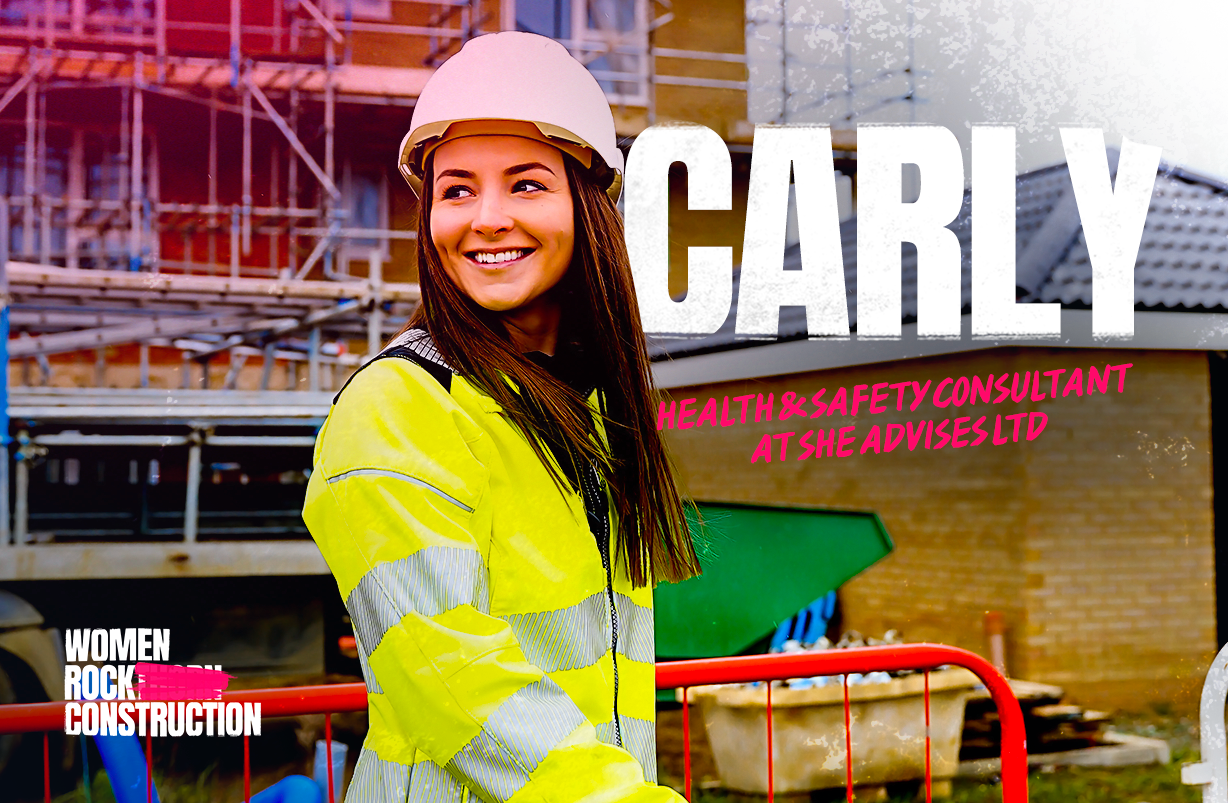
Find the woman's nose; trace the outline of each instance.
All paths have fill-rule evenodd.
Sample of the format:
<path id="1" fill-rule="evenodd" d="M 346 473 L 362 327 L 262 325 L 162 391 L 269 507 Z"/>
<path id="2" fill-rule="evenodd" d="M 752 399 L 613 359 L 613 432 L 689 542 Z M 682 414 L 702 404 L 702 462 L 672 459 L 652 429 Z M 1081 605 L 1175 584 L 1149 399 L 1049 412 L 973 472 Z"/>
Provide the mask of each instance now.
<path id="1" fill-rule="evenodd" d="M 507 209 L 506 197 L 498 193 L 485 193 L 480 196 L 472 226 L 474 231 L 485 236 L 491 236 L 511 229 L 514 223 Z"/>

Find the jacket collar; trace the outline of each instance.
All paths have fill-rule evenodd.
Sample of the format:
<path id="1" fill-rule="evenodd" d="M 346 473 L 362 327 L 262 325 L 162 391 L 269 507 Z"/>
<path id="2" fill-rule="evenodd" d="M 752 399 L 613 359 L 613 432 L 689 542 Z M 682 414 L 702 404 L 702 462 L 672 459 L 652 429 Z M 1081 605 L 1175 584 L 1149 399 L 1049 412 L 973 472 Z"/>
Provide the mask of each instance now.
<path id="1" fill-rule="evenodd" d="M 537 351 L 527 352 L 524 356 L 547 371 L 553 376 L 571 387 L 586 398 L 601 384 L 597 371 L 583 344 L 565 322 L 560 330 L 557 349 L 553 356 Z M 406 331 L 388 344 L 383 351 L 399 347 L 408 348 L 420 356 L 454 373 L 455 369 L 445 360 L 426 329 L 415 328 Z"/>
<path id="2" fill-rule="evenodd" d="M 450 371 L 456 373 L 455 369 L 446 361 L 426 329 L 414 328 L 406 331 L 390 342 L 382 351 L 386 352 L 394 348 L 403 347 L 410 349 L 421 357 Z"/>

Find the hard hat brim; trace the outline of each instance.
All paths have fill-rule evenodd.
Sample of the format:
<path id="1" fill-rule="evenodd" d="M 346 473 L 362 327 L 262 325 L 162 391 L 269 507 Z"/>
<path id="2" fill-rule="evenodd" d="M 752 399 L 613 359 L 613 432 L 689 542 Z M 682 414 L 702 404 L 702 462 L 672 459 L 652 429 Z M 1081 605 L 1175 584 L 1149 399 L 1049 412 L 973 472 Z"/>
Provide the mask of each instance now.
<path id="1" fill-rule="evenodd" d="M 431 152 L 444 142 L 464 136 L 495 135 L 528 136 L 551 145 L 574 157 L 587 169 L 594 170 L 597 162 L 601 165 L 598 171 L 609 182 L 605 189 L 612 201 L 617 202 L 621 193 L 622 177 L 621 172 L 607 165 L 595 148 L 574 133 L 558 126 L 536 121 L 495 118 L 440 121 L 420 126 L 407 133 L 400 146 L 398 169 L 417 196 L 422 198 L 425 163 Z"/>

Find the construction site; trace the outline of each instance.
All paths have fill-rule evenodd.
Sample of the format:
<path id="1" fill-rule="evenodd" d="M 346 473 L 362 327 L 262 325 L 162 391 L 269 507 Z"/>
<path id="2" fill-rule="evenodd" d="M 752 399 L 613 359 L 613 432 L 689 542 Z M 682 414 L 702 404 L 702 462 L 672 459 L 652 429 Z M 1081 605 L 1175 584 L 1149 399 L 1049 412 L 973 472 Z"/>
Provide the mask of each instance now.
<path id="1" fill-rule="evenodd" d="M 368 726 L 359 650 L 335 580 L 301 518 L 316 436 L 345 380 L 406 326 L 418 303 L 417 203 L 395 163 L 418 97 L 434 70 L 476 35 L 517 29 L 555 38 L 589 69 L 608 97 L 623 154 L 654 123 L 695 122 L 716 131 L 730 151 L 731 208 L 689 212 L 686 169 L 669 168 L 669 291 L 685 293 L 690 246 L 742 248 L 756 123 L 829 125 L 845 273 L 856 273 L 856 124 L 926 122 L 966 133 L 943 116 L 977 75 L 919 69 L 950 45 L 935 9 L 830 1 L 654 0 L 0 0 L 0 345 L 0 705 L 64 701 L 67 632 L 77 629 L 138 628 L 170 632 L 169 664 L 221 667 L 232 678 L 226 694 L 277 694 L 320 684 L 327 699 L 270 719 L 253 768 L 237 741 L 201 757 L 166 738 L 143 747 L 165 791 L 216 771 L 213 800 L 276 781 L 320 745 L 350 745 L 352 767 Z M 1151 704 L 1190 709 L 1214 647 L 1228 632 L 1228 562 L 1215 515 L 1228 495 L 1210 469 L 1228 402 L 1222 315 L 1228 308 L 1223 244 L 1228 184 L 1162 163 L 1142 239 L 1135 289 L 1141 336 L 1135 344 L 954 342 L 949 347 L 810 343 L 802 307 L 781 307 L 779 340 L 750 343 L 733 332 L 739 278 L 727 324 L 704 339 L 649 339 L 656 386 L 672 398 L 776 397 L 831 388 L 1070 365 L 1131 364 L 1130 394 L 1054 401 L 1046 442 L 983 451 L 750 465 L 760 430 L 666 432 L 687 496 L 728 530 L 702 584 L 662 584 L 655 597 L 660 782 L 717 801 L 761 790 L 731 784 L 684 689 L 726 680 L 661 680 L 676 660 L 764 653 L 775 640 L 850 647 L 933 641 L 942 656 L 889 681 L 924 688 L 925 758 L 911 776 L 868 781 L 873 796 L 950 793 L 957 773 L 998 780 L 1014 743 L 1010 783 L 954 786 L 958 799 L 1027 801 L 1027 761 L 1023 730 L 1004 738 L 997 693 L 957 684 L 942 778 L 929 768 L 929 676 L 957 649 L 1012 680 L 1032 753 L 1123 747 L 1106 736 L 1112 712 Z M 1066 164 L 1033 164 L 1016 176 L 1017 251 L 1038 280 L 1019 301 L 1063 304 L 1063 320 L 1090 316 L 1092 271 Z M 0 733 L 0 801 L 36 799 L 91 782 L 84 740 L 58 732 L 61 719 L 18 728 L 13 705 Z M 971 191 L 951 226 L 963 251 L 961 315 L 970 317 Z M 904 331 L 916 326 L 916 252 L 904 247 Z M 800 270 L 802 229 L 791 193 L 782 264 Z M 840 770 L 793 791 L 853 788 L 853 756 L 840 754 Z M 1135 742 L 1159 780 L 1171 783 L 1168 747 Z M 1137 421 L 1174 420 L 1172 438 L 1140 447 Z M 1179 754 L 1191 754 L 1193 725 L 1163 714 Z M 920 174 L 904 166 L 902 203 L 918 199 Z M 772 796 L 771 685 L 767 684 L 767 795 Z M 839 688 L 796 688 L 839 709 Z M 844 685 L 845 747 L 855 744 Z M 763 734 L 731 741 L 735 759 Z M 844 667 L 826 679 L 883 673 Z M 856 282 L 846 285 L 855 326 Z M 1070 799 L 1062 774 L 1053 799 Z M 1110 468 L 1086 462 L 1112 451 Z"/>

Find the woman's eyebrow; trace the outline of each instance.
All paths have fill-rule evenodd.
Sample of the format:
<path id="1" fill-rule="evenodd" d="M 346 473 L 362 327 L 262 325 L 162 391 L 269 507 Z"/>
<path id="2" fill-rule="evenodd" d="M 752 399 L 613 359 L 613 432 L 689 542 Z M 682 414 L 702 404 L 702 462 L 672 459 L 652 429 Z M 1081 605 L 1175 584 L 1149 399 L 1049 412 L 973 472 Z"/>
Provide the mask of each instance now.
<path id="1" fill-rule="evenodd" d="M 545 165 L 539 162 L 529 162 L 510 167 L 503 172 L 507 177 L 536 169 L 544 170 L 554 176 L 555 172 Z"/>
<path id="2" fill-rule="evenodd" d="M 455 177 L 465 179 L 472 179 L 476 176 L 471 172 L 456 168 L 441 171 L 436 178 Z"/>

